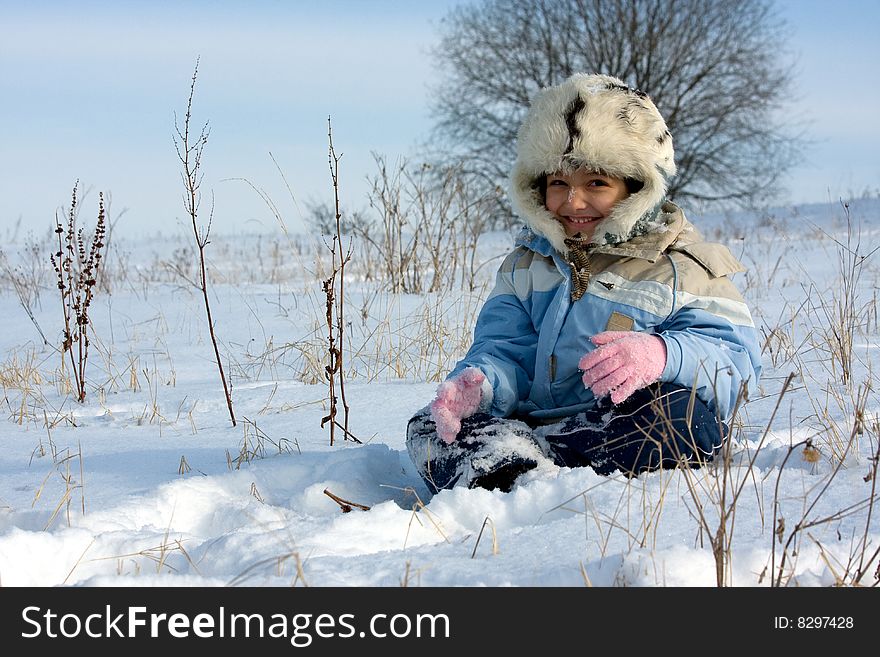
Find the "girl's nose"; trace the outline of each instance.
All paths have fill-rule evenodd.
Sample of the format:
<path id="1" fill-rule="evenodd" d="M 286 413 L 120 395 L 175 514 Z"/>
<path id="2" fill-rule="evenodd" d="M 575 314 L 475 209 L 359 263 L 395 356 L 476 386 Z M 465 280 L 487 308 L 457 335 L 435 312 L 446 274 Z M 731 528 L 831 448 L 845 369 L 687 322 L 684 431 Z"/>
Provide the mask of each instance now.
<path id="1" fill-rule="evenodd" d="M 585 205 L 586 194 L 584 194 L 580 186 L 571 185 L 568 192 L 567 203 L 574 207 L 581 207 Z"/>

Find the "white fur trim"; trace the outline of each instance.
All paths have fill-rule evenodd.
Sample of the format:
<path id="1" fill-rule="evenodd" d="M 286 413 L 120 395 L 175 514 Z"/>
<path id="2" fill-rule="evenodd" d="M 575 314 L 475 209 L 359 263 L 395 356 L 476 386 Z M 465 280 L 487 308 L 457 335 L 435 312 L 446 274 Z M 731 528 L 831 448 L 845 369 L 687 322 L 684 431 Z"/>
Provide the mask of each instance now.
<path id="1" fill-rule="evenodd" d="M 543 89 L 534 97 L 529 111 L 518 133 L 517 158 L 511 177 L 511 195 L 514 206 L 535 232 L 546 237 L 559 252 L 566 253 L 564 227 L 544 206 L 534 182 L 547 173 L 585 168 L 623 179 L 631 178 L 643 182 L 643 188 L 617 204 L 608 217 L 598 224 L 594 232 L 598 244 L 615 243 L 626 240 L 639 220 L 650 213 L 665 199 L 668 179 L 675 175 L 674 151 L 671 136 L 661 115 L 647 96 L 629 88 L 620 80 L 611 76 L 575 74 L 561 84 Z"/>

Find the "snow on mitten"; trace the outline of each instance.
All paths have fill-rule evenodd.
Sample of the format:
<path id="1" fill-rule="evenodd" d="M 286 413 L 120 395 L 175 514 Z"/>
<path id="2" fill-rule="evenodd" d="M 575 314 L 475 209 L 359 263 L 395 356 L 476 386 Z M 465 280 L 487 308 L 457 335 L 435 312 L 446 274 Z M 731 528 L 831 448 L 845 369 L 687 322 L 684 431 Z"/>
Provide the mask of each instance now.
<path id="1" fill-rule="evenodd" d="M 482 397 L 481 388 L 486 376 L 478 369 L 474 367 L 468 367 L 455 377 L 441 383 L 437 390 L 436 397 L 430 406 L 431 417 L 435 422 L 439 436 L 446 444 L 452 444 L 461 428 L 461 420 L 474 414 L 479 406 Z"/>
<path id="2" fill-rule="evenodd" d="M 582 357 L 578 365 L 583 372 L 582 380 L 585 386 L 591 389 L 597 398 L 610 394 L 613 404 L 619 404 L 637 390 L 658 381 L 666 364 L 666 349 L 665 342 L 657 336 L 645 333 L 632 331 L 607 331 L 595 335 L 591 340 L 598 348 Z"/>

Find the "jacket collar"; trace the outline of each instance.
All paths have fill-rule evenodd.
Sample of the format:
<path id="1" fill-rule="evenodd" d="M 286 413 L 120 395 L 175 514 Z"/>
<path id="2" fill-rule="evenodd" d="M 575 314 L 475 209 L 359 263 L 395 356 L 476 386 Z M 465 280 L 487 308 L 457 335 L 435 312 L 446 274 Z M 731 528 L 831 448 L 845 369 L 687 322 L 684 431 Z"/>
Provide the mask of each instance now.
<path id="1" fill-rule="evenodd" d="M 515 240 L 515 246 L 521 246 L 529 249 L 542 256 L 551 258 L 555 255 L 559 254 L 546 237 L 537 233 L 531 228 L 527 226 L 523 226 Z"/>

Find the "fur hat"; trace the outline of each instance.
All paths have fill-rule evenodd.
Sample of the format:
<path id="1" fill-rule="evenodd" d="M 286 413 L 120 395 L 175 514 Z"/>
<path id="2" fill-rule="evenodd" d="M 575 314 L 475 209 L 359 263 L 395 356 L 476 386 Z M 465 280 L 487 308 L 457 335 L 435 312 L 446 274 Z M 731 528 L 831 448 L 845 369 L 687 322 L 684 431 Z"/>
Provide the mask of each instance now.
<path id="1" fill-rule="evenodd" d="M 511 177 L 513 205 L 533 231 L 547 238 L 559 252 L 566 253 L 564 226 L 544 207 L 543 176 L 559 171 L 571 171 L 582 168 L 625 180 L 641 182 L 641 187 L 616 204 L 611 213 L 596 226 L 592 241 L 599 245 L 617 244 L 659 228 L 658 216 L 666 195 L 668 181 L 676 172 L 671 134 L 656 107 L 645 93 L 628 87 L 619 79 L 603 75 L 576 74 L 558 85 L 545 88 L 536 94 L 518 134 L 517 157 Z"/>

